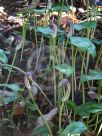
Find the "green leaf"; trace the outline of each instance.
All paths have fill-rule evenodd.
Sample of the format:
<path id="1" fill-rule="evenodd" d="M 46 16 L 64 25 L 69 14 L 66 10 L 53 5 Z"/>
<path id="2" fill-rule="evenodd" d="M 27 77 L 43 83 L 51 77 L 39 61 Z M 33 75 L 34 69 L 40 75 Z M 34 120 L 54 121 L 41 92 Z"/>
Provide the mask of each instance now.
<path id="1" fill-rule="evenodd" d="M 3 49 L 2 51 L 0 48 L 0 62 L 4 63 L 8 63 L 8 60 Z"/>
<path id="2" fill-rule="evenodd" d="M 74 30 L 75 28 L 78 32 L 79 31 L 85 28 L 96 28 L 97 24 L 96 21 L 84 21 L 86 22 L 82 22 L 78 24 L 73 24 Z"/>
<path id="3" fill-rule="evenodd" d="M 92 74 L 96 75 L 98 74 L 102 75 L 102 71 L 98 71 L 90 69 L 89 72 L 89 74 L 94 75 Z"/>
<path id="4" fill-rule="evenodd" d="M 62 131 L 63 136 L 69 136 L 67 135 L 71 136 L 74 135 L 75 136 L 79 135 L 83 132 L 87 130 L 87 129 L 86 125 L 82 122 L 78 121 L 74 122 L 73 122 L 65 128 L 63 132 Z"/>
<path id="5" fill-rule="evenodd" d="M 8 97 L 0 97 L 0 106 L 2 106 L 14 101 L 17 100 L 18 97 L 16 96 L 12 96 Z"/>
<path id="6" fill-rule="evenodd" d="M 33 136 L 37 135 L 44 136 L 45 133 L 45 136 L 48 136 L 49 135 L 48 128 L 47 129 L 46 125 L 43 126 L 34 128 L 31 132 L 29 136 Z M 51 123 L 48 123 L 50 128 L 52 128 L 54 126 L 53 123 L 49 122 Z"/>
<path id="7" fill-rule="evenodd" d="M 102 72 L 97 71 L 93 70 L 89 70 L 89 75 L 82 75 L 80 78 L 81 83 L 83 81 L 97 80 L 102 80 Z"/>
<path id="8" fill-rule="evenodd" d="M 45 35 L 52 35 L 52 31 L 50 27 L 42 27 L 38 26 L 37 28 L 37 32 L 39 32 Z"/>
<path id="9" fill-rule="evenodd" d="M 30 109 L 30 111 L 34 111 L 33 112 L 37 110 L 37 109 L 34 103 L 31 103 L 28 99 L 26 102 L 28 109 Z"/>
<path id="10" fill-rule="evenodd" d="M 91 39 L 94 44 L 98 46 L 102 45 L 102 40 L 96 39 L 97 38 L 93 38 Z"/>
<path id="11" fill-rule="evenodd" d="M 0 96 L 0 106 L 3 106 L 4 104 L 7 104 L 14 101 L 18 98 L 18 91 L 20 89 L 19 86 L 15 84 L 8 84 L 6 85 L 6 84 L 0 84 L 1 87 L 6 87 L 10 89 L 13 90 L 11 91 L 12 94 L 12 96 L 9 96 L 9 91 L 8 91 L 8 96 L 3 97 L 3 96 Z M 12 91 L 13 91 L 13 92 Z"/>
<path id="12" fill-rule="evenodd" d="M 5 66 L 3 66 L 4 69 L 10 71 L 12 66 L 11 67 Z M 14 72 L 14 70 L 11 71 Z"/>
<path id="13" fill-rule="evenodd" d="M 31 7 L 24 9 L 22 13 L 35 13 L 40 14 L 45 12 L 47 10 L 43 8 L 44 9 L 35 9 Z"/>
<path id="14" fill-rule="evenodd" d="M 11 96 L 13 97 L 8 97 L 3 99 L 3 104 L 5 105 L 11 102 L 16 101 L 18 97 L 16 96 Z"/>
<path id="15" fill-rule="evenodd" d="M 72 44 L 84 51 L 88 51 L 90 55 L 91 54 L 94 58 L 96 55 L 96 50 L 95 46 L 88 38 L 84 37 L 77 37 L 71 36 L 73 37 L 70 37 L 71 44 Z"/>
<path id="16" fill-rule="evenodd" d="M 76 104 L 70 100 L 68 100 L 67 99 L 66 104 L 69 110 L 72 110 L 76 108 Z"/>
<path id="17" fill-rule="evenodd" d="M 102 86 L 102 80 L 98 80 L 98 84 L 101 88 Z"/>
<path id="18" fill-rule="evenodd" d="M 20 89 L 19 85 L 15 84 L 0 84 L 0 86 L 9 88 L 10 89 L 13 91 L 18 92 L 19 88 Z"/>
<path id="19" fill-rule="evenodd" d="M 73 67 L 67 64 L 57 64 L 59 65 L 55 66 L 55 68 L 64 74 L 69 77 L 72 73 L 73 74 L 74 69 L 73 68 Z"/>
<path id="20" fill-rule="evenodd" d="M 46 11 L 46 9 L 42 8 L 44 9 L 34 9 L 33 7 L 32 12 L 38 14 L 45 13 Z"/>
<path id="21" fill-rule="evenodd" d="M 75 109 L 75 114 L 77 114 L 83 117 L 87 117 L 91 115 L 89 114 L 95 113 L 102 112 L 102 103 L 95 103 L 90 102 L 83 104 L 79 106 Z"/>
<path id="22" fill-rule="evenodd" d="M 82 75 L 80 78 L 81 83 L 83 81 L 98 80 L 102 80 L 102 75 L 98 74 L 96 75 Z"/>
<path id="23" fill-rule="evenodd" d="M 70 10 L 70 7 L 68 6 L 66 6 L 62 3 L 56 3 L 58 4 L 53 4 L 51 7 L 52 10 L 57 11 L 66 11 Z"/>

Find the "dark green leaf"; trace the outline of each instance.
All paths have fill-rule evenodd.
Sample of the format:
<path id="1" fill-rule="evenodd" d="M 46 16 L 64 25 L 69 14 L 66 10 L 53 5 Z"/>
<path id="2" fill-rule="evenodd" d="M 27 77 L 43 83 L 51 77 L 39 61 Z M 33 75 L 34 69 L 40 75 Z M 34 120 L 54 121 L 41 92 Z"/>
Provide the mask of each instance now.
<path id="1" fill-rule="evenodd" d="M 47 10 L 43 8 L 44 9 L 35 9 L 30 7 L 25 9 L 24 9 L 22 13 L 35 13 L 40 14 L 45 12 Z"/>
<path id="2" fill-rule="evenodd" d="M 13 97 L 8 97 L 3 99 L 3 104 L 5 104 L 5 105 L 11 102 L 16 101 L 18 97 L 16 96 L 11 96 Z"/>
<path id="3" fill-rule="evenodd" d="M 92 42 L 96 45 L 102 45 L 102 40 L 97 40 L 99 39 L 92 38 Z"/>
<path id="4" fill-rule="evenodd" d="M 62 3 L 56 3 L 58 4 L 53 4 L 51 7 L 52 10 L 57 11 L 66 11 L 70 10 L 70 7 L 66 6 Z"/>
<path id="5" fill-rule="evenodd" d="M 102 86 L 102 80 L 98 80 L 98 84 L 101 88 Z"/>
<path id="6" fill-rule="evenodd" d="M 2 106 L 10 103 L 11 102 L 15 101 L 15 99 L 16 101 L 18 97 L 16 96 L 11 96 L 9 97 L 0 97 L 0 106 Z"/>
<path id="7" fill-rule="evenodd" d="M 71 66 L 67 64 L 57 64 L 59 65 L 55 66 L 55 68 L 64 74 L 69 77 L 73 72 L 74 71 L 72 66 Z"/>
<path id="8" fill-rule="evenodd" d="M 49 135 L 48 128 L 47 129 L 46 125 L 39 127 L 33 129 L 30 134 L 29 136 L 33 136 L 37 135 L 44 136 L 44 134 L 48 134 L 47 135 L 48 136 Z M 50 128 L 54 127 L 53 126 L 53 123 L 49 122 L 51 123 L 48 123 Z M 46 136 L 46 135 L 45 135 L 45 136 Z"/>
<path id="9" fill-rule="evenodd" d="M 10 71 L 11 69 L 11 67 L 3 66 L 4 69 Z M 11 71 L 14 72 L 14 70 Z"/>
<path id="10" fill-rule="evenodd" d="M 32 103 L 29 101 L 27 101 L 27 105 L 28 109 L 29 109 L 34 112 L 35 111 L 37 110 L 36 105 L 35 107 L 34 103 Z"/>
<path id="11" fill-rule="evenodd" d="M 86 103 L 79 106 L 75 109 L 75 114 L 77 114 L 83 117 L 87 117 L 91 115 L 89 114 L 95 113 L 102 112 L 102 103 L 96 103 L 88 102 L 90 103 Z"/>
<path id="12" fill-rule="evenodd" d="M 66 101 L 66 104 L 69 110 L 72 110 L 76 108 L 76 104 L 70 100 Z"/>
<path id="13" fill-rule="evenodd" d="M 90 69 L 89 72 L 90 75 L 94 75 L 92 74 L 96 75 L 98 74 L 102 75 L 102 71 L 98 71 Z"/>
<path id="14" fill-rule="evenodd" d="M 9 88 L 10 89 L 13 91 L 18 92 L 19 88 L 20 89 L 19 85 L 15 84 L 0 84 L 0 86 Z"/>
<path id="15" fill-rule="evenodd" d="M 102 80 L 102 72 L 97 71 L 93 70 L 89 70 L 89 75 L 82 75 L 80 78 L 81 83 L 83 81 L 96 80 Z"/>
<path id="16" fill-rule="evenodd" d="M 0 48 L 0 62 L 4 63 L 8 63 L 8 60 L 3 49 L 2 51 Z"/>
<path id="17" fill-rule="evenodd" d="M 98 74 L 96 75 L 82 75 L 80 78 L 81 83 L 83 81 L 96 80 L 102 80 L 102 75 Z"/>
<path id="18" fill-rule="evenodd" d="M 74 122 L 67 126 L 64 130 L 62 134 L 64 135 L 62 136 L 75 135 L 76 136 L 87 130 L 87 127 L 86 126 L 83 122 L 77 121 L 75 122 Z"/>
<path id="19" fill-rule="evenodd" d="M 95 46 L 88 38 L 84 37 L 76 37 L 72 36 L 71 38 L 70 36 L 71 43 L 77 47 L 84 51 L 88 51 L 90 55 L 91 54 L 94 58 L 96 55 L 96 50 Z"/>
<path id="20" fill-rule="evenodd" d="M 96 28 L 97 23 L 95 22 L 97 21 L 84 21 L 86 22 L 82 22 L 78 24 L 73 24 L 74 29 L 78 30 L 79 31 L 85 28 Z"/>
<path id="21" fill-rule="evenodd" d="M 50 27 L 39 27 L 41 26 L 37 27 L 37 32 L 39 32 L 45 35 L 52 35 L 52 29 L 51 31 Z"/>

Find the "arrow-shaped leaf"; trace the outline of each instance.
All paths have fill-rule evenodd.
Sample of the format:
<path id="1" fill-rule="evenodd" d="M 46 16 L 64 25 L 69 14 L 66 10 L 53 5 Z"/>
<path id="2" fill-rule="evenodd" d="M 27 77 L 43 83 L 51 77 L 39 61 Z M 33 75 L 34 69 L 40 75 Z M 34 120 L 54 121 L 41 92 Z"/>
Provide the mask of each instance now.
<path id="1" fill-rule="evenodd" d="M 64 74 L 69 77 L 73 72 L 74 71 L 72 66 L 71 66 L 67 64 L 57 64 L 59 65 L 55 66 L 55 68 Z"/>
<path id="2" fill-rule="evenodd" d="M 77 37 L 71 36 L 73 37 L 70 37 L 71 44 L 72 44 L 84 51 L 88 51 L 90 55 L 91 54 L 94 58 L 96 55 L 96 50 L 95 46 L 88 38 L 84 37 L 79 37 L 75 36 Z"/>

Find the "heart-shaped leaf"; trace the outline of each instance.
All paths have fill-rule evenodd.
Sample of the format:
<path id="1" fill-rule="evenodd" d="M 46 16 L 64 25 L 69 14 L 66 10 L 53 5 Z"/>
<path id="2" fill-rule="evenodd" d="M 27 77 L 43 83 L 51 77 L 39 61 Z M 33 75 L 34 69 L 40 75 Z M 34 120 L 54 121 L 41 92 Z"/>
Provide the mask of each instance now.
<path id="1" fill-rule="evenodd" d="M 0 62 L 4 63 L 8 63 L 8 60 L 3 49 L 2 51 L 0 48 Z"/>
<path id="2" fill-rule="evenodd" d="M 70 100 L 68 100 L 67 99 L 66 104 L 69 110 L 72 110 L 76 108 L 76 104 Z"/>
<path id="3" fill-rule="evenodd" d="M 5 105 L 11 102 L 16 101 L 18 97 L 17 96 L 13 96 L 11 97 L 7 97 L 6 99 L 6 96 L 3 100 L 3 104 L 5 104 Z"/>
<path id="4" fill-rule="evenodd" d="M 19 85 L 15 84 L 0 84 L 0 86 L 9 88 L 10 89 L 13 91 L 18 92 L 19 88 L 20 89 Z"/>
<path id="5" fill-rule="evenodd" d="M 39 135 L 43 136 L 41 135 L 45 136 L 48 136 L 49 134 L 48 130 L 46 126 L 47 125 L 42 125 L 44 126 L 37 127 L 32 130 L 29 136 Z M 54 126 L 52 122 L 47 123 L 49 124 L 50 129 Z"/>
<path id="6" fill-rule="evenodd" d="M 98 74 L 102 75 L 102 71 L 98 71 L 90 69 L 89 72 L 89 74 L 94 75 L 92 74 L 96 75 Z"/>
<path id="7" fill-rule="evenodd" d="M 66 11 L 70 10 L 70 7 L 68 6 L 66 6 L 62 3 L 56 3 L 58 4 L 53 4 L 51 7 L 52 10 L 57 11 Z"/>
<path id="8" fill-rule="evenodd" d="M 85 28 L 96 28 L 97 23 L 95 22 L 97 21 L 84 21 L 86 22 L 82 22 L 78 24 L 73 24 L 74 30 L 75 28 L 78 32 L 79 31 Z"/>
<path id="9" fill-rule="evenodd" d="M 89 75 L 82 75 L 80 78 L 81 83 L 83 81 L 97 80 L 102 80 L 102 72 L 97 71 L 93 70 L 89 70 Z"/>
<path id="10" fill-rule="evenodd" d="M 34 7 L 30 7 L 30 5 L 28 8 L 24 9 L 22 13 L 35 13 L 40 14 L 45 12 L 47 10 L 45 8 L 41 9 L 35 9 Z"/>
<path id="11" fill-rule="evenodd" d="M 45 35 L 52 35 L 52 31 L 50 27 L 42 27 L 38 26 L 37 28 L 37 32 L 39 32 Z"/>
<path id="12" fill-rule="evenodd" d="M 0 106 L 2 106 L 14 101 L 17 100 L 18 96 L 17 98 L 17 95 L 13 95 L 15 96 L 6 97 L 2 97 L 2 99 L 0 96 Z"/>
<path id="13" fill-rule="evenodd" d="M 73 122 L 65 128 L 63 132 L 62 131 L 63 136 L 69 136 L 67 135 L 71 136 L 73 135 L 77 136 L 81 134 L 83 132 L 87 130 L 87 129 L 86 125 L 82 122 L 78 121 L 74 122 Z"/>
<path id="14" fill-rule="evenodd" d="M 72 44 L 84 51 L 88 51 L 90 55 L 91 54 L 94 58 L 96 55 L 96 50 L 95 46 L 88 38 L 84 37 L 77 37 L 71 36 L 73 37 L 70 37 L 71 44 Z"/>
<path id="15" fill-rule="evenodd" d="M 55 66 L 55 68 L 64 74 L 69 77 L 73 72 L 74 71 L 73 67 L 67 64 L 57 64 L 59 65 Z"/>
<path id="16" fill-rule="evenodd" d="M 90 102 L 83 104 L 79 106 L 75 109 L 75 114 L 77 114 L 83 117 L 87 117 L 91 115 L 89 114 L 95 113 L 102 112 L 102 103 L 95 103 Z"/>

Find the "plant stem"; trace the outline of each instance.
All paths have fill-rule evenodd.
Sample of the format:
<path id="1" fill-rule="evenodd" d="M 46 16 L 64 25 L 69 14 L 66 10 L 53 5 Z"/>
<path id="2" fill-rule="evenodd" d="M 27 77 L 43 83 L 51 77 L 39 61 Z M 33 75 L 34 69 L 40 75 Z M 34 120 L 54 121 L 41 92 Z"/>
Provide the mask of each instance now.
<path id="1" fill-rule="evenodd" d="M 75 50 L 74 61 L 73 59 L 74 67 L 73 65 L 74 69 L 74 80 L 75 92 L 76 90 L 76 66 L 75 65 L 77 53 L 77 49 Z"/>
<path id="2" fill-rule="evenodd" d="M 101 134 L 102 128 L 102 122 L 101 124 L 98 131 L 96 136 L 99 136 Z"/>
<path id="3" fill-rule="evenodd" d="M 32 92 L 33 91 L 29 90 L 29 93 L 34 104 L 38 112 L 43 119 L 47 128 L 49 132 L 50 136 L 54 136 L 53 135 L 49 126 L 47 122 L 39 108 L 35 101 L 33 97 Z"/>
<path id="4" fill-rule="evenodd" d="M 56 94 L 57 96 L 56 92 L 57 94 L 56 89 L 56 74 L 55 70 L 56 60 L 56 46 L 55 48 L 56 43 L 56 39 L 52 37 L 51 36 L 50 43 L 51 54 L 52 64 L 53 72 L 53 76 L 54 80 L 53 78 L 54 82 L 54 102 L 56 107 L 57 99 L 57 97 Z"/>
<path id="5" fill-rule="evenodd" d="M 26 72 L 19 68 L 12 65 L 6 64 L 2 64 L 3 67 L 11 67 L 12 69 L 16 69 L 17 70 L 23 74 L 24 74 L 25 76 Z"/>
<path id="6" fill-rule="evenodd" d="M 62 135 L 61 122 L 63 120 L 61 120 L 63 108 L 64 106 L 64 102 L 62 100 L 62 104 L 59 110 L 59 135 L 62 136 Z"/>
<path id="7" fill-rule="evenodd" d="M 95 69 L 96 69 L 99 63 L 99 61 L 102 55 L 102 45 L 100 45 L 100 49 L 98 55 L 98 57 L 95 64 Z"/>
<path id="8" fill-rule="evenodd" d="M 16 57 L 17 53 L 17 49 L 14 54 L 13 60 L 11 66 L 11 68 L 7 77 L 4 89 L 5 90 L 7 85 L 10 78 L 10 76 L 12 71 L 12 67 L 14 64 Z"/>
<path id="9" fill-rule="evenodd" d="M 27 20 L 25 20 L 23 24 L 23 29 L 22 34 L 23 38 L 22 41 L 23 39 L 22 44 L 22 49 L 21 54 L 20 63 L 22 61 L 24 48 L 25 44 L 26 31 L 27 25 Z"/>
<path id="10" fill-rule="evenodd" d="M 74 84 L 74 73 L 72 76 L 72 101 L 74 101 L 74 95 L 75 91 Z M 71 46 L 72 50 L 72 59 L 71 57 L 72 61 L 72 67 L 75 68 L 74 65 L 74 48 L 75 47 Z"/>

